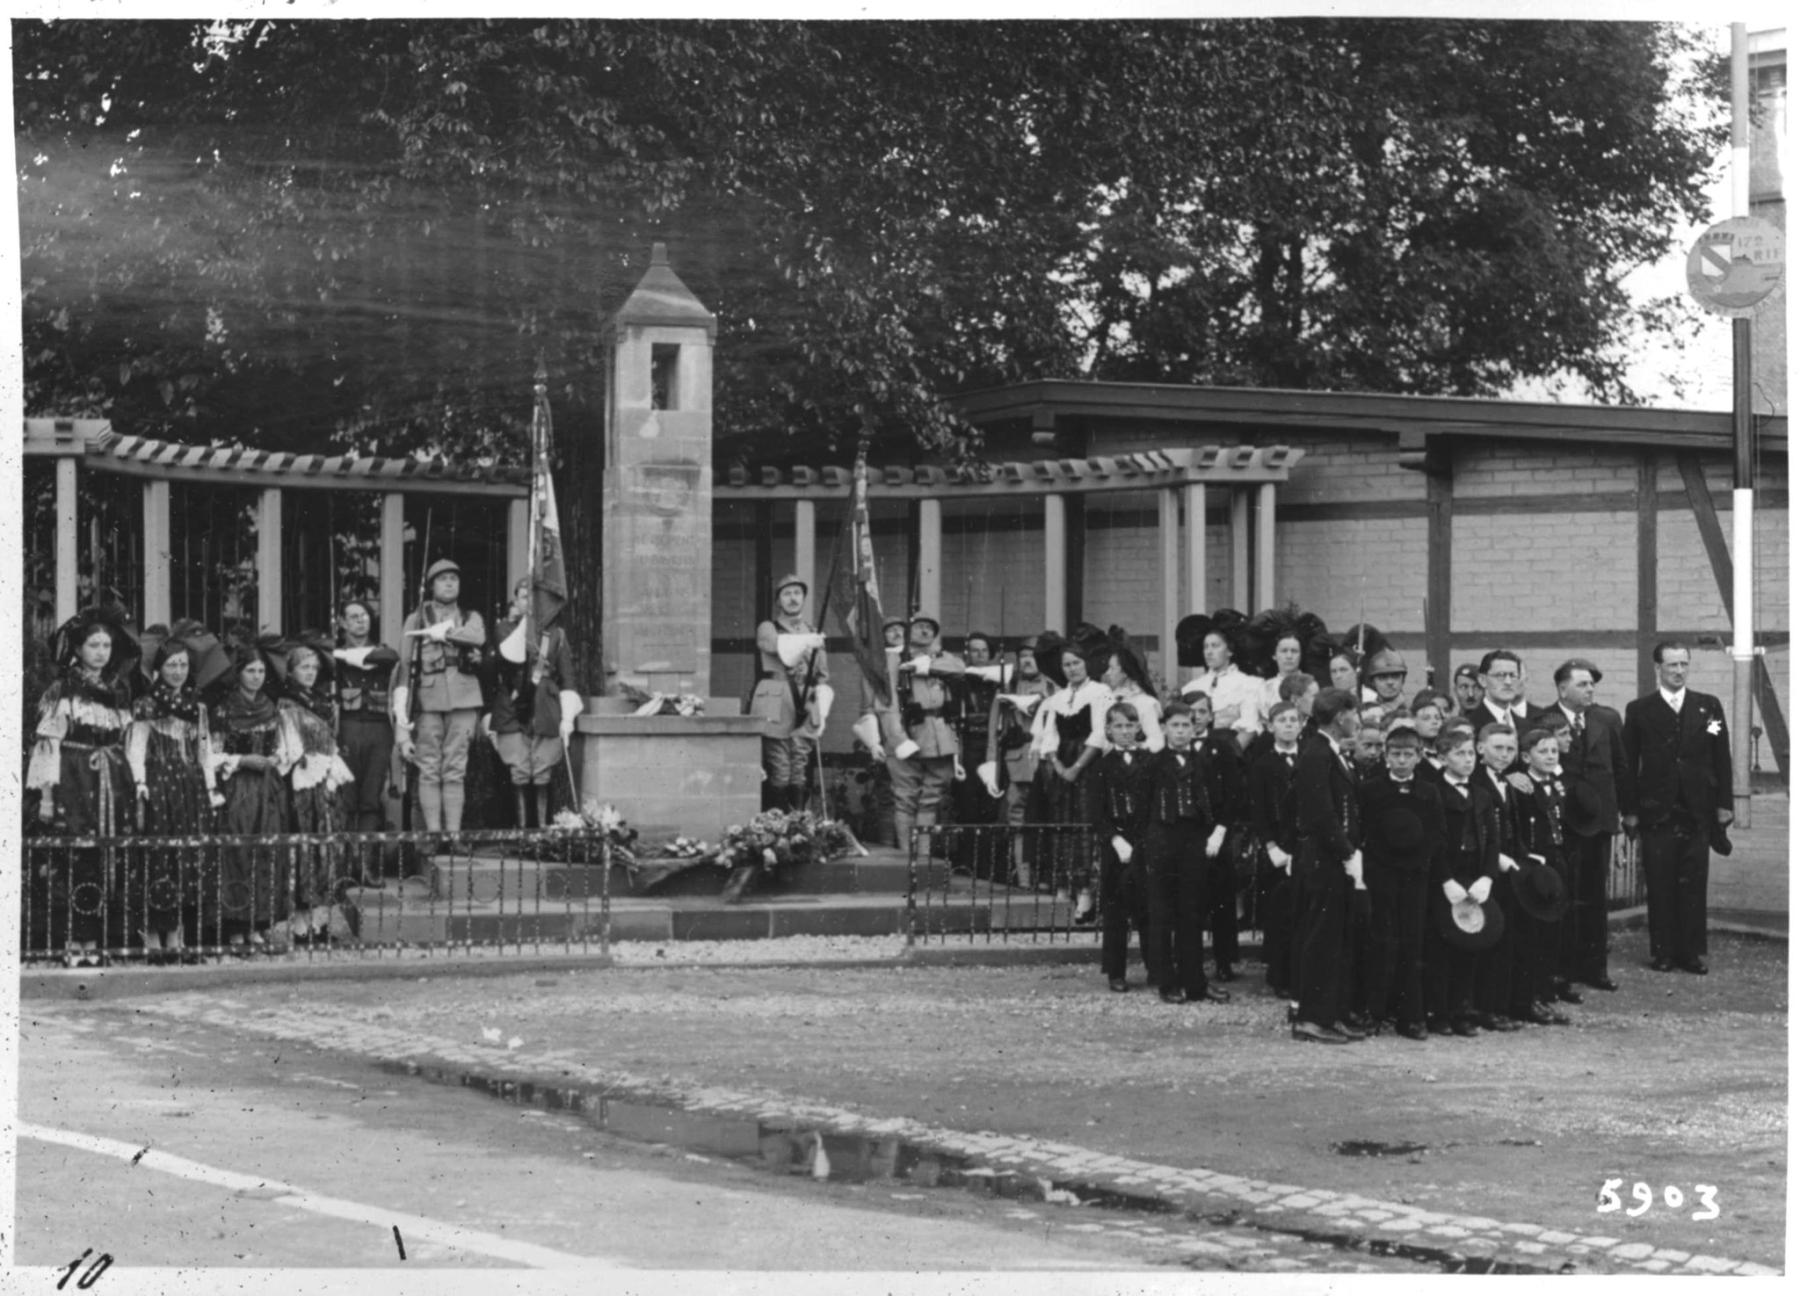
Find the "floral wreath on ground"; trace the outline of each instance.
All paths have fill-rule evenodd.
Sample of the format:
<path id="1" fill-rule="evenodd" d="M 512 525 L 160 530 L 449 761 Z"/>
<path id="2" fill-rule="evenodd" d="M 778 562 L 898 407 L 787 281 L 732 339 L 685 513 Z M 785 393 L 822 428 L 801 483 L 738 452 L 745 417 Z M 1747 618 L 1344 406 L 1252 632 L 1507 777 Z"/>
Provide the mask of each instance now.
<path id="1" fill-rule="evenodd" d="M 831 859 L 855 849 L 855 839 L 844 824 L 809 812 L 771 810 L 759 814 L 747 824 L 728 827 L 720 842 L 716 858 L 719 863 L 728 868 L 751 865 L 770 873 L 789 867 Z"/>
<path id="2" fill-rule="evenodd" d="M 546 853 L 567 860 L 573 860 L 578 849 L 576 841 L 590 841 L 597 837 L 611 847 L 613 861 L 622 864 L 630 871 L 638 864 L 637 832 L 614 806 L 590 798 L 585 801 L 581 810 L 563 809 L 553 816 L 551 826 L 567 834 L 561 842 L 547 843 Z"/>

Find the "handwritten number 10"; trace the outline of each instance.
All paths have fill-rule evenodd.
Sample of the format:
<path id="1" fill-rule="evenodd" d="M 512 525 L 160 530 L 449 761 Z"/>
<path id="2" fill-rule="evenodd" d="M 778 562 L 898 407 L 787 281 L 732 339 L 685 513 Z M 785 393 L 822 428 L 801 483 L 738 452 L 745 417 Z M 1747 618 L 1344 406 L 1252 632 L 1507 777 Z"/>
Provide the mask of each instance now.
<path id="1" fill-rule="evenodd" d="M 90 1288 L 113 1262 L 113 1257 L 107 1253 L 103 1253 L 88 1266 L 88 1270 L 77 1280 L 77 1288 L 83 1290 Z M 61 1290 L 75 1273 L 78 1266 L 94 1252 L 89 1247 L 82 1255 L 68 1265 L 67 1270 L 57 1285 L 57 1289 Z"/>

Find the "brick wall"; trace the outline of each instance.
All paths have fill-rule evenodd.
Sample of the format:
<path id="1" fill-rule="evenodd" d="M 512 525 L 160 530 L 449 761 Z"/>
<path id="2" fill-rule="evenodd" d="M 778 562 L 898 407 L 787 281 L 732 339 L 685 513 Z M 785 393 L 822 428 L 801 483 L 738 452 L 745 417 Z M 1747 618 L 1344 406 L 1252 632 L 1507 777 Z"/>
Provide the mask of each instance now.
<path id="1" fill-rule="evenodd" d="M 1497 630 L 1505 628 L 1630 630 L 1636 626 L 1636 515 L 1631 513 L 1540 513 L 1515 515 L 1452 515 L 1452 632 Z"/>
<path id="2" fill-rule="evenodd" d="M 1338 629 L 1364 619 L 1385 631 L 1423 631 L 1423 601 L 1426 592 L 1427 524 L 1424 518 L 1354 519 L 1323 521 L 1281 521 L 1278 502 L 1276 583 L 1278 601 L 1292 601 L 1323 616 L 1330 628 Z"/>
<path id="3" fill-rule="evenodd" d="M 1485 446 L 1458 440 L 1454 455 L 1455 495 L 1460 498 L 1577 494 L 1636 490 L 1638 458 L 1634 452 L 1604 448 L 1521 441 L 1496 441 Z"/>

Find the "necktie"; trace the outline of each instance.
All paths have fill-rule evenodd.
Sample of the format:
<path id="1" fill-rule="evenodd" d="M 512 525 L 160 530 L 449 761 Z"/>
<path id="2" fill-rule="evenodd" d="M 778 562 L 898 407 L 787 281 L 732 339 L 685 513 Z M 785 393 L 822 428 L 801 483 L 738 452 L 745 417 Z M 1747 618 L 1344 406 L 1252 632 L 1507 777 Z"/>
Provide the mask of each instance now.
<path id="1" fill-rule="evenodd" d="M 1584 713 L 1575 713 L 1572 722 L 1572 726 L 1574 733 L 1578 736 L 1584 732 L 1585 726 L 1585 717 Z"/>

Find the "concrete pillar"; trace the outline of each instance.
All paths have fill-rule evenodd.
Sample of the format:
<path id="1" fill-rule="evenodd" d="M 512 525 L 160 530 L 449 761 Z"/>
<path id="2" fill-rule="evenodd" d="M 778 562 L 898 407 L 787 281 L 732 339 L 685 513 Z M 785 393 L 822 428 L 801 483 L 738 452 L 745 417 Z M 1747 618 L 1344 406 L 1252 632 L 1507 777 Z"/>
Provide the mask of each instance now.
<path id="1" fill-rule="evenodd" d="M 922 499 L 919 506 L 919 606 L 941 620 L 943 616 L 942 593 L 943 560 L 942 555 L 942 502 L 936 499 Z"/>
<path id="2" fill-rule="evenodd" d="M 1276 514 L 1276 485 L 1272 482 L 1264 482 L 1258 488 L 1258 495 L 1255 550 L 1256 556 L 1255 598 L 1252 605 L 1242 609 L 1249 615 L 1258 610 L 1275 606 Z"/>
<path id="3" fill-rule="evenodd" d="M 404 495 L 398 492 L 389 492 L 382 495 L 379 552 L 379 625 L 374 629 L 377 640 L 400 650 L 399 636 L 410 598 L 404 564 Z"/>
<path id="4" fill-rule="evenodd" d="M 262 632 L 281 632 L 283 590 L 281 557 L 282 521 L 282 492 L 278 487 L 261 491 L 257 527 L 257 624 Z"/>
<path id="5" fill-rule="evenodd" d="M 170 484 L 163 480 L 148 480 L 143 487 L 144 560 L 142 625 L 169 624 L 172 616 L 171 593 Z"/>
<path id="6" fill-rule="evenodd" d="M 1158 626 L 1161 673 L 1166 682 L 1174 683 L 1178 659 L 1175 644 L 1175 629 L 1182 615 L 1180 567 L 1181 555 L 1180 515 L 1181 487 L 1170 487 L 1158 493 L 1158 525 L 1160 586 L 1161 592 Z"/>
<path id="7" fill-rule="evenodd" d="M 60 626 L 76 614 L 79 599 L 78 536 L 78 463 L 74 457 L 63 457 L 56 460 L 56 622 Z"/>
<path id="8" fill-rule="evenodd" d="M 814 596 L 822 593 L 817 580 L 816 545 L 816 503 L 809 499 L 796 499 L 794 507 L 795 557 L 794 570 L 808 586 L 808 601 L 803 607 L 802 616 L 817 626 L 822 626 L 824 614 L 823 598 Z"/>
<path id="9" fill-rule="evenodd" d="M 1191 483 L 1183 487 L 1187 522 L 1186 548 L 1187 587 L 1184 613 L 1203 613 L 1207 611 L 1206 526 L 1205 484 Z"/>
<path id="10" fill-rule="evenodd" d="M 1066 502 L 1063 496 L 1056 494 L 1045 494 L 1044 501 L 1045 628 L 1058 633 L 1066 632 L 1067 597 Z"/>
<path id="11" fill-rule="evenodd" d="M 1249 498 L 1247 490 L 1241 487 L 1232 487 L 1230 493 L 1230 521 L 1232 560 L 1231 607 L 1250 615 L 1256 610 L 1249 605 L 1251 596 L 1249 550 L 1250 541 Z"/>

